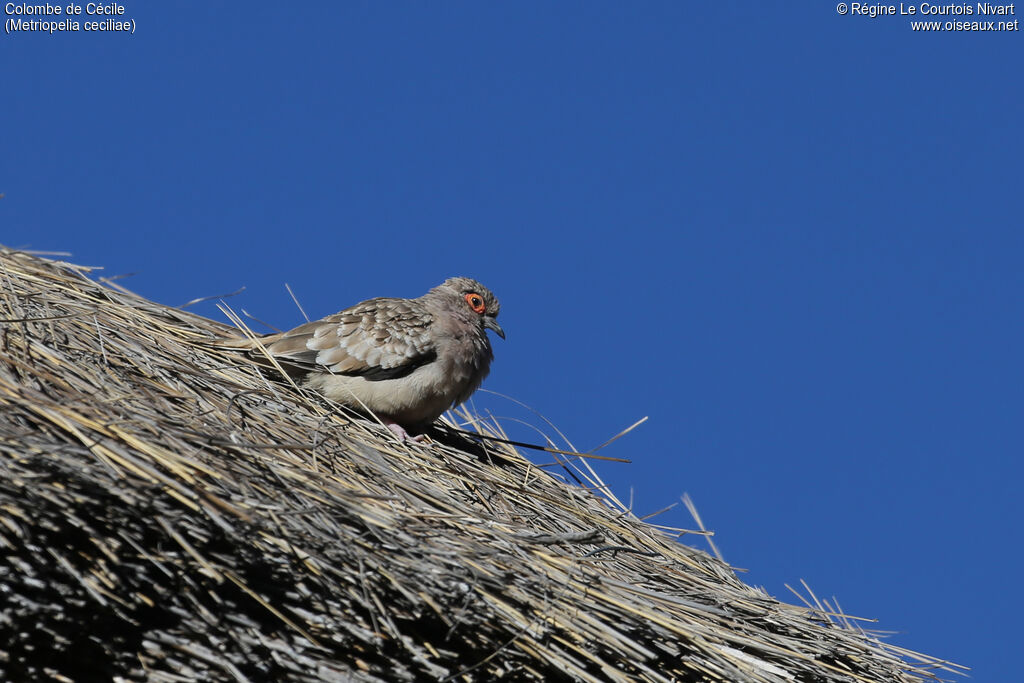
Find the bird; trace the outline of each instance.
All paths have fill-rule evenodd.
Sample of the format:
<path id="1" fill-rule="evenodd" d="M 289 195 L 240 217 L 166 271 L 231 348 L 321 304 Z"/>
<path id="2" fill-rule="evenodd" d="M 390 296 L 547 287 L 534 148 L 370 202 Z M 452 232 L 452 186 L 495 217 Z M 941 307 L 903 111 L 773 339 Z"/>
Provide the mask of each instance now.
<path id="1" fill-rule="evenodd" d="M 489 289 L 476 280 L 465 277 L 451 277 L 418 298 L 371 298 L 325 318 L 300 325 L 288 331 L 254 339 L 232 340 L 232 348 L 263 349 L 307 387 L 358 412 L 375 414 L 401 441 L 423 439 L 422 433 L 445 411 L 466 401 L 489 374 L 493 351 L 487 329 L 505 340 L 505 332 L 496 320 L 500 310 L 499 301 Z"/>

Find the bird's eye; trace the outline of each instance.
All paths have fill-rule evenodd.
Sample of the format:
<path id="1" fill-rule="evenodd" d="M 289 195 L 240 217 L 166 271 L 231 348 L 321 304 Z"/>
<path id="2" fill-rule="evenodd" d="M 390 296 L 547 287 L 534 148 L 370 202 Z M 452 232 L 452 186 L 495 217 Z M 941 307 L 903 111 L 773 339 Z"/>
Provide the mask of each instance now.
<path id="1" fill-rule="evenodd" d="M 467 293 L 464 298 L 474 312 L 482 315 L 485 311 L 485 304 L 483 299 L 478 293 Z"/>

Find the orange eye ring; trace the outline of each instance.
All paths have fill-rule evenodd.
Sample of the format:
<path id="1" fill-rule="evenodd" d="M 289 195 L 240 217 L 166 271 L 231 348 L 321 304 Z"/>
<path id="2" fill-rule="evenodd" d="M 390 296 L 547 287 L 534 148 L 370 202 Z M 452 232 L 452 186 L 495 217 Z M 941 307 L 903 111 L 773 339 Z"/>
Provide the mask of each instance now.
<path id="1" fill-rule="evenodd" d="M 482 297 L 476 293 L 473 292 L 465 294 L 464 297 L 467 303 L 473 311 L 479 314 L 483 314 L 486 309 L 485 303 Z"/>

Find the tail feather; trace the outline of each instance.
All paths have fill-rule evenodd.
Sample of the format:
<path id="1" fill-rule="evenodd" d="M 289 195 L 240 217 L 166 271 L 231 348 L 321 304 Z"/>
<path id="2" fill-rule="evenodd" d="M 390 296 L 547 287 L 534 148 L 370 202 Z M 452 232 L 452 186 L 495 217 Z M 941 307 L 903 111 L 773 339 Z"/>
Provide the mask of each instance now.
<path id="1" fill-rule="evenodd" d="M 280 355 L 278 348 L 269 348 L 284 335 L 278 333 L 254 338 L 240 337 L 215 338 L 206 341 L 206 345 L 218 349 L 240 351 L 261 366 L 275 368 L 275 363 L 270 360 L 269 356 L 273 357 L 279 367 L 294 380 L 310 372 L 309 364 L 303 364 L 285 355 Z"/>

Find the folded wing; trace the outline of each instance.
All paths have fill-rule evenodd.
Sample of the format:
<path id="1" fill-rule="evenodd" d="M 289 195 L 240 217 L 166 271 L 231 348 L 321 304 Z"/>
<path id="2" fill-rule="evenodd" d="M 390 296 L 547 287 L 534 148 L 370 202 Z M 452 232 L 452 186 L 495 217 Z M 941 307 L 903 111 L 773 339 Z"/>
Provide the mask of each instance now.
<path id="1" fill-rule="evenodd" d="M 309 370 L 325 371 L 340 375 L 359 376 L 372 381 L 402 377 L 437 358 L 437 352 L 428 335 L 432 317 L 412 301 L 399 299 L 380 298 L 372 299 L 321 320 L 307 323 L 287 332 L 266 338 L 264 342 L 270 354 L 287 363 Z"/>

